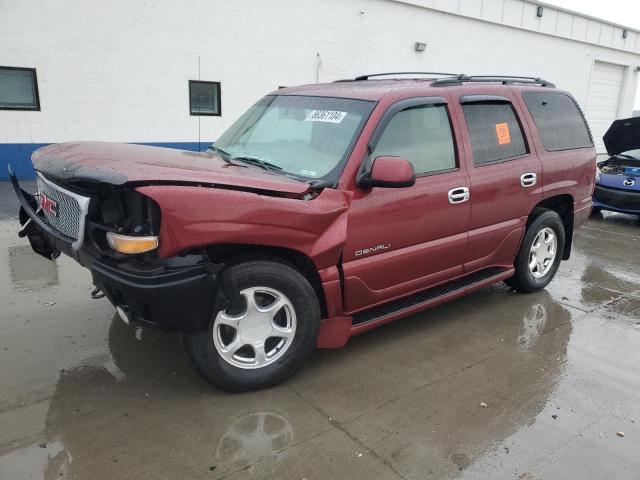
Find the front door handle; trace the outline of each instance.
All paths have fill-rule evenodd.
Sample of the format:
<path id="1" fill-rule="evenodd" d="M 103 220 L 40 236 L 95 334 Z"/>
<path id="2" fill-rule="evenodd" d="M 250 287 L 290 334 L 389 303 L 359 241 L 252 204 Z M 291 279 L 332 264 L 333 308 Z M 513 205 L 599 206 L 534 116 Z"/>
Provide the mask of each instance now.
<path id="1" fill-rule="evenodd" d="M 521 186 L 525 188 L 530 187 L 535 185 L 537 181 L 537 174 L 535 173 L 526 173 L 522 175 L 521 175 L 520 179 L 521 183 Z"/>
<path id="2" fill-rule="evenodd" d="M 463 203 L 470 199 L 470 192 L 468 187 L 457 187 L 448 191 L 448 199 L 450 204 L 454 204 Z"/>

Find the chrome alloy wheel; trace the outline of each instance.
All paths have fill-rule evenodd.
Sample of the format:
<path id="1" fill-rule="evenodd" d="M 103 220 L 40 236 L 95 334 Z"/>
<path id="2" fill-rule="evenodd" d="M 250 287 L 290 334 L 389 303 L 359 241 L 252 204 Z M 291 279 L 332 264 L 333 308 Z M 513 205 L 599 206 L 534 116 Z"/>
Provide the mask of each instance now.
<path id="1" fill-rule="evenodd" d="M 544 276 L 549 272 L 553 265 L 557 254 L 557 238 L 553 229 L 546 227 L 537 234 L 532 244 L 529 255 L 529 270 L 534 278 L 540 278 Z"/>
<path id="2" fill-rule="evenodd" d="M 246 369 L 254 369 L 264 367 L 274 362 L 284 354 L 292 345 L 296 330 L 296 319 L 295 310 L 290 300 L 282 293 L 277 290 L 267 287 L 250 287 L 239 292 L 245 299 L 245 307 L 243 312 L 238 314 L 220 311 L 215 318 L 213 328 L 213 338 L 216 349 L 223 359 L 235 367 Z"/>

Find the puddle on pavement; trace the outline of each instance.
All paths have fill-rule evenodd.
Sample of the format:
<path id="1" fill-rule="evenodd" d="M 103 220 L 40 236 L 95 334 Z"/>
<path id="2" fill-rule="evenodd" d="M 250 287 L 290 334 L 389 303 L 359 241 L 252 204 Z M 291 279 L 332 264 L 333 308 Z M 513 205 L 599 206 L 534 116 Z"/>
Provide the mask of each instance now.
<path id="1" fill-rule="evenodd" d="M 11 283 L 14 289 L 26 291 L 43 290 L 58 285 L 58 265 L 56 261 L 48 260 L 34 253 L 30 245 L 15 245 L 8 248 L 9 273 L 11 278 Z"/>
<path id="2" fill-rule="evenodd" d="M 538 454 L 546 455 L 547 442 L 575 440 L 579 424 L 590 420 L 592 404 L 614 394 L 622 380 L 634 387 L 633 355 L 620 337 L 630 329 L 639 334 L 640 300 L 616 300 L 603 318 L 615 319 L 619 329 L 598 330 L 595 320 L 568 305 L 591 310 L 611 299 L 612 291 L 635 292 L 640 276 L 623 251 L 615 264 L 593 247 L 606 244 L 605 221 L 595 221 L 597 229 L 577 239 L 574 254 L 547 291 L 526 295 L 516 294 L 503 287 L 493 287 L 355 339 L 344 350 L 315 354 L 309 366 L 284 386 L 246 395 L 230 395 L 212 388 L 196 377 L 185 359 L 177 335 L 125 326 L 106 303 L 99 310 L 88 296 L 86 273 L 70 261 L 50 262 L 32 253 L 29 247 L 12 239 L 7 250 L 8 278 L 0 279 L 0 294 L 19 297 L 14 310 L 29 317 L 51 312 L 57 323 L 53 326 L 79 342 L 84 332 L 92 339 L 71 353 L 50 357 L 43 351 L 70 348 L 64 340 L 53 341 L 44 321 L 30 331 L 13 318 L 7 319 L 15 329 L 5 336 L 9 351 L 0 350 L 0 363 L 21 363 L 20 340 L 32 349 L 25 377 L 53 362 L 46 381 L 37 376 L 25 383 L 25 401 L 16 393 L 0 406 L 0 479 L 118 478 L 124 476 L 162 478 L 215 478 L 273 458 L 288 464 L 296 461 L 287 449 L 295 444 L 305 456 L 318 454 L 303 447 L 308 418 L 321 417 L 313 426 L 326 421 L 314 407 L 333 414 L 343 408 L 345 417 L 356 418 L 349 426 L 350 434 L 360 438 L 409 477 L 431 470 L 442 477 L 489 472 L 507 458 L 530 460 Z M 1 434 L 8 422 L 24 422 L 34 405 L 41 405 L 42 415 L 23 436 Z M 636 218 L 613 219 L 613 231 L 638 228 Z M 53 289 L 69 303 L 46 310 L 39 302 L 49 301 Z M 607 331 L 608 348 L 596 352 L 600 331 Z M 619 369 L 617 383 L 607 381 L 612 375 L 608 360 Z M 428 377 L 437 369 L 448 369 L 441 379 Z M 30 311 L 20 297 L 35 301 Z M 482 458 L 496 459 L 483 470 Z M 45 331 L 49 343 L 40 340 Z M 477 406 L 486 400 L 488 409 Z M 305 395 L 305 402 L 292 391 Z"/>

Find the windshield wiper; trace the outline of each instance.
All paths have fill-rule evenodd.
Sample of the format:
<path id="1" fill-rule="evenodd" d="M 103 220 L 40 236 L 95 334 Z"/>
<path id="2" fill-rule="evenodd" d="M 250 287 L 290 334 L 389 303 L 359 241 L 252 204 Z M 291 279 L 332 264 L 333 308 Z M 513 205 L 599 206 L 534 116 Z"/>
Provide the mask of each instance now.
<path id="1" fill-rule="evenodd" d="M 266 170 L 277 170 L 279 171 L 283 169 L 281 166 L 272 163 L 260 158 L 252 156 L 236 156 L 231 159 L 235 160 L 252 165 L 258 166 Z"/>
<path id="2" fill-rule="evenodd" d="M 247 168 L 247 166 L 234 162 L 230 152 L 229 152 L 219 147 L 212 145 L 206 149 L 213 152 L 219 154 L 220 158 L 227 163 L 231 165 Z"/>
<path id="3" fill-rule="evenodd" d="M 224 156 L 231 157 L 231 153 L 221 148 L 214 145 L 210 145 L 207 149 L 208 150 L 222 154 Z"/>

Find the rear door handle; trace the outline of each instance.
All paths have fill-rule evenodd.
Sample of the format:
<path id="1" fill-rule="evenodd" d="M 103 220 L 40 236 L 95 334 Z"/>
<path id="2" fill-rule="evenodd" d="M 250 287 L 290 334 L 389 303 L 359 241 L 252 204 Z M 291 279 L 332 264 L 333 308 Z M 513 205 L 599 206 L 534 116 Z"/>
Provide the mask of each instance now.
<path id="1" fill-rule="evenodd" d="M 450 204 L 454 204 L 463 203 L 470 199 L 470 192 L 468 187 L 457 187 L 448 191 L 448 199 Z"/>
<path id="2" fill-rule="evenodd" d="M 537 174 L 535 173 L 526 173 L 522 175 L 521 175 L 520 179 L 521 183 L 521 186 L 525 188 L 530 187 L 535 185 L 537 181 Z"/>

